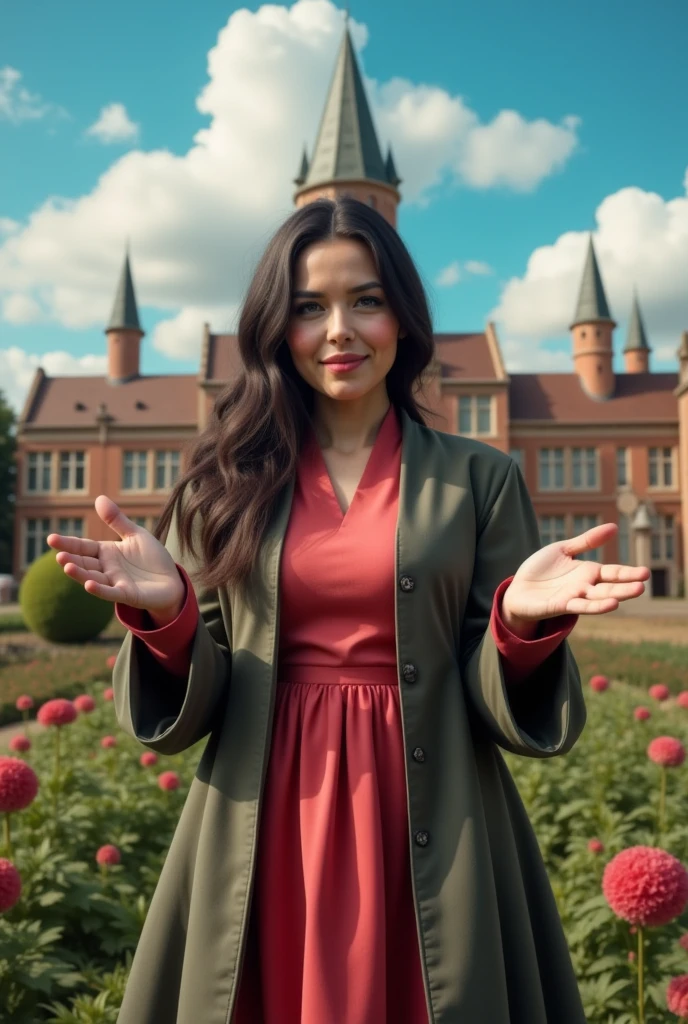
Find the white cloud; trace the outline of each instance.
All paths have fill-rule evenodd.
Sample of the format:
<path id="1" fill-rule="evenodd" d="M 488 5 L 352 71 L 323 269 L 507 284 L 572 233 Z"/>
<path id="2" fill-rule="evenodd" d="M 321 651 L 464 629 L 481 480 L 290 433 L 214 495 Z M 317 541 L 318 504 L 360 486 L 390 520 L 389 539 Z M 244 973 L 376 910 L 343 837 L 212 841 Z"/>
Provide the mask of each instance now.
<path id="1" fill-rule="evenodd" d="M 624 338 L 632 300 L 633 285 L 637 286 L 641 306 L 652 349 L 651 367 L 664 360 L 673 365 L 681 331 L 688 327 L 688 173 L 685 180 L 686 194 L 666 201 L 657 194 L 634 187 L 624 188 L 604 199 L 596 211 L 595 248 L 611 313 L 619 325 L 615 339 Z M 537 249 L 530 255 L 524 276 L 510 279 L 503 288 L 498 307 L 489 315 L 497 320 L 503 335 L 524 339 L 539 361 L 542 350 L 533 346 L 533 340 L 556 337 L 566 333 L 574 313 L 584 263 L 588 232 L 567 232 L 550 244 Z"/>
<path id="2" fill-rule="evenodd" d="M 139 133 L 139 125 L 131 121 L 124 105 L 120 103 L 112 103 L 102 108 L 98 120 L 85 131 L 86 136 L 93 136 L 105 144 L 137 140 Z"/>
<path id="3" fill-rule="evenodd" d="M 48 376 L 103 375 L 106 371 L 106 355 L 88 355 L 81 357 L 76 357 L 65 351 L 54 351 L 42 355 L 30 354 L 16 346 L 0 350 L 0 389 L 13 409 L 20 414 L 37 367 L 42 366 Z"/>
<path id="4" fill-rule="evenodd" d="M 32 296 L 24 293 L 15 293 L 4 297 L 2 308 L 3 318 L 13 324 L 21 324 L 38 322 L 45 318 L 40 306 Z"/>
<path id="5" fill-rule="evenodd" d="M 0 297 L 5 292 L 5 316 L 22 319 L 43 311 L 46 319 L 74 329 L 103 326 L 109 314 L 127 237 L 131 239 L 132 265 L 139 304 L 169 312 L 170 319 L 154 329 L 152 345 L 174 357 L 188 356 L 192 326 L 207 310 L 234 311 L 241 301 L 255 263 L 274 228 L 293 210 L 293 179 L 305 140 L 312 149 L 343 28 L 343 14 L 328 0 L 299 0 L 290 7 L 267 4 L 253 12 L 243 8 L 233 13 L 208 54 L 208 81 L 195 102 L 199 111 L 210 119 L 180 156 L 165 150 L 132 150 L 115 160 L 87 194 L 74 198 L 50 197 L 0 243 Z M 516 188 L 549 174 L 563 159 L 550 140 L 560 129 L 544 122 L 511 121 L 510 135 L 499 116 L 487 126 L 458 98 L 441 89 L 398 79 L 382 84 L 367 80 L 382 149 L 392 140 L 406 202 L 425 203 L 437 184 L 459 180 L 466 172 L 476 178 L 476 151 L 489 149 L 479 172 L 501 183 L 510 180 L 508 144 L 516 145 L 513 178 Z M 360 48 L 367 42 L 366 26 L 351 23 L 352 35 Z M 500 136 L 491 147 L 470 140 L 477 130 L 483 139 Z M 131 122 L 122 107 L 119 125 Z M 566 128 L 573 139 L 575 126 Z"/>
<path id="6" fill-rule="evenodd" d="M 0 217 L 0 234 L 4 235 L 8 235 L 18 231 L 21 226 L 19 222 L 7 217 Z"/>
<path id="7" fill-rule="evenodd" d="M 436 281 L 437 286 L 442 287 L 450 287 L 458 283 L 461 278 L 461 273 L 459 263 L 456 259 L 440 271 Z"/>
<path id="8" fill-rule="evenodd" d="M 465 271 L 470 274 L 474 275 L 485 276 L 493 274 L 493 270 L 490 265 L 482 261 L 472 260 L 467 260 L 463 265 Z"/>
<path id="9" fill-rule="evenodd" d="M 51 105 L 42 102 L 40 96 L 31 93 L 21 84 L 22 74 L 16 69 L 10 66 L 0 67 L 0 119 L 8 120 L 16 124 L 26 120 L 39 119 L 49 112 Z"/>
<path id="10" fill-rule="evenodd" d="M 209 306 L 203 307 L 187 306 L 174 317 L 156 324 L 153 334 L 153 344 L 156 349 L 171 358 L 197 361 L 200 357 L 203 326 L 206 322 L 210 324 L 214 332 L 221 333 L 233 333 L 236 326 L 236 315 L 239 307 L 221 306 Z"/>

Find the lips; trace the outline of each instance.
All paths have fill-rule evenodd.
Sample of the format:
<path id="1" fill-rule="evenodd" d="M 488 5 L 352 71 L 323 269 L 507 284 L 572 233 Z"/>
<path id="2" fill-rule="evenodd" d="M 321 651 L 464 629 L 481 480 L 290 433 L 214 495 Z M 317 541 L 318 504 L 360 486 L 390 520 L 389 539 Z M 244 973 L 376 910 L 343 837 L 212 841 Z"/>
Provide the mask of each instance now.
<path id="1" fill-rule="evenodd" d="M 345 356 L 347 357 L 342 356 L 323 361 L 325 365 L 345 365 L 351 363 L 355 363 L 362 362 L 367 356 Z"/>

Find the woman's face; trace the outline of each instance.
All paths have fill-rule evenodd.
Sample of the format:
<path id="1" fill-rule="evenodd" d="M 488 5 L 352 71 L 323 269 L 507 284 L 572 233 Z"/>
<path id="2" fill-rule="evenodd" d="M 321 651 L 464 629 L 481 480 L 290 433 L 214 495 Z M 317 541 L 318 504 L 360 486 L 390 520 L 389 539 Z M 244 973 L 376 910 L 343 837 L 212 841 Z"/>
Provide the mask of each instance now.
<path id="1" fill-rule="evenodd" d="M 357 240 L 335 239 L 330 241 L 315 243 L 301 252 L 296 264 L 292 292 L 292 306 L 286 338 L 294 364 L 303 378 L 320 394 L 335 400 L 350 400 L 362 397 L 379 388 L 386 389 L 385 379 L 396 358 L 399 324 L 386 300 L 372 256 L 367 246 Z M 344 355 L 362 357 L 347 370 L 326 360 Z"/>

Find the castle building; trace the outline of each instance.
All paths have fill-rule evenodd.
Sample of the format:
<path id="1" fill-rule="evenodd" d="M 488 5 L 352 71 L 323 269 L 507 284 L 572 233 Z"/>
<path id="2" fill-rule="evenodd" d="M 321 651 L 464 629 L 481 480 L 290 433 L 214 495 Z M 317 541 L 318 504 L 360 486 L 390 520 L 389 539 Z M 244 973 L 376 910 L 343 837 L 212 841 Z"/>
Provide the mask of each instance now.
<path id="1" fill-rule="evenodd" d="M 587 554 L 595 560 L 650 565 L 651 577 L 645 595 L 683 597 L 688 555 L 687 520 L 682 508 L 688 501 L 688 330 L 677 349 L 678 372 L 655 373 L 650 370 L 650 349 L 637 294 L 634 298 L 624 349 L 624 373 L 613 370 L 614 319 L 611 313 L 591 236 L 571 328 L 572 370 L 568 373 L 506 373 L 495 326 L 488 322 L 482 330 L 435 334 L 436 350 L 423 401 L 432 408 L 435 429 L 472 436 L 511 454 L 522 470 L 538 516 L 542 545 L 572 536 L 602 522 L 618 522 L 618 536 L 603 549 Z M 107 328 L 107 374 L 103 377 L 51 377 L 38 368 L 19 420 L 14 572 L 17 579 L 47 546 L 46 537 L 52 531 L 102 538 L 113 537 L 92 506 L 99 493 L 110 495 L 133 520 L 151 529 L 184 463 L 187 444 L 205 424 L 216 395 L 241 368 L 236 336 L 203 329 L 200 365 L 197 375 L 141 375 L 140 368 L 141 328 L 128 252 Z M 294 202 L 298 207 L 321 196 L 351 195 L 373 206 L 396 228 L 401 182 L 390 147 L 382 154 L 347 25 L 311 157 L 304 150 L 295 183 Z"/>

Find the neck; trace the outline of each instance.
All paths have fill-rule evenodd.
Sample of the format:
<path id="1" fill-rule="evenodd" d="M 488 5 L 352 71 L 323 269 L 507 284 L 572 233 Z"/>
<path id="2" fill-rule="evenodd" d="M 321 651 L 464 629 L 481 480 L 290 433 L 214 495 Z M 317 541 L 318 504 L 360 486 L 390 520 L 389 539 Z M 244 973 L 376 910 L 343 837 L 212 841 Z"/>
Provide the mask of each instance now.
<path id="1" fill-rule="evenodd" d="M 317 392 L 312 420 L 313 427 L 320 447 L 324 449 L 330 448 L 343 455 L 352 455 L 373 445 L 381 424 L 390 408 L 390 400 L 384 387 L 353 401 L 336 400 Z"/>

